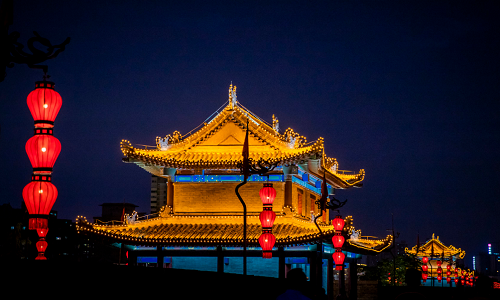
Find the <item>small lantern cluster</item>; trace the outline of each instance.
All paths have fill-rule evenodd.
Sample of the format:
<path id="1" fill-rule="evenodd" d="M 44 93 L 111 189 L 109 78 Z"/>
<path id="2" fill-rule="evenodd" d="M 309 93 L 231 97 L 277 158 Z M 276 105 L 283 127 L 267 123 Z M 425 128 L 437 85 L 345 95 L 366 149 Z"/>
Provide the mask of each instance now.
<path id="1" fill-rule="evenodd" d="M 427 256 L 424 256 L 422 259 L 422 264 L 423 262 L 422 269 L 422 279 L 424 283 L 425 283 L 428 277 L 428 266 L 427 264 L 429 260 Z"/>
<path id="2" fill-rule="evenodd" d="M 442 266 L 442 261 L 439 260 L 436 262 L 438 267 L 437 270 L 437 275 L 438 273 L 437 278 L 438 282 L 441 282 L 442 278 L 442 269 L 441 264 Z"/>
<path id="3" fill-rule="evenodd" d="M 46 260 L 45 253 L 47 246 L 45 239 L 48 232 L 48 217 L 54 203 L 58 195 L 57 189 L 51 182 L 52 172 L 54 164 L 57 159 L 61 149 L 61 145 L 58 139 L 53 136 L 54 121 L 59 111 L 62 104 L 61 96 L 54 89 L 54 83 L 49 81 L 37 81 L 35 85 L 35 90 L 30 93 L 27 98 L 27 103 L 34 120 L 34 136 L 27 141 L 25 148 L 33 168 L 32 181 L 23 188 L 23 198 L 30 216 L 29 221 L 29 230 L 36 230 L 40 240 L 35 244 L 38 251 L 37 260 Z"/>
<path id="4" fill-rule="evenodd" d="M 259 239 L 259 243 L 263 251 L 263 258 L 268 259 L 272 258 L 272 249 L 275 243 L 275 237 L 272 233 L 272 227 L 276 217 L 276 214 L 273 212 L 272 207 L 273 202 L 276 196 L 276 191 L 273 187 L 272 183 L 264 183 L 264 187 L 261 189 L 259 194 L 263 204 L 263 210 L 260 214 L 259 218 L 262 226 L 262 233 Z"/>
<path id="5" fill-rule="evenodd" d="M 446 279 L 448 284 L 452 283 L 451 282 L 451 264 L 448 263 L 446 267 L 447 268 L 446 277 L 447 275 Z"/>
<path id="6" fill-rule="evenodd" d="M 343 266 L 343 263 L 345 259 L 345 255 L 342 251 L 341 249 L 345 241 L 345 239 L 342 235 L 342 231 L 344 227 L 345 223 L 345 222 L 340 215 L 337 215 L 333 220 L 333 225 L 335 230 L 335 234 L 332 239 L 332 242 L 335 249 L 335 253 L 332 255 L 336 266 L 335 270 L 342 270 Z"/>

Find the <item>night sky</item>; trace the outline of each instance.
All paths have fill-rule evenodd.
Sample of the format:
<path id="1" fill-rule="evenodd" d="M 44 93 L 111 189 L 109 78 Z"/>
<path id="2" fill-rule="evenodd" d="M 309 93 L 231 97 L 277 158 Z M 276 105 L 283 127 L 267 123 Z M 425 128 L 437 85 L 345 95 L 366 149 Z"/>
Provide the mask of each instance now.
<path id="1" fill-rule="evenodd" d="M 366 170 L 363 188 L 337 191 L 337 199 L 349 199 L 341 214 L 354 216 L 354 224 L 364 235 L 385 237 L 391 227 L 391 215 L 402 240 L 413 246 L 419 232 L 422 243 L 436 233 L 446 245 L 451 244 L 467 251 L 466 262 L 471 268 L 472 255 L 487 249 L 487 244 L 500 242 L 498 215 L 500 211 L 500 29 L 499 6 L 495 2 L 475 1 L 468 4 L 407 2 L 360 1 L 262 1 L 154 1 L 15 1 L 14 22 L 8 32 L 19 31 L 24 45 L 34 30 L 56 44 L 71 36 L 71 42 L 57 58 L 46 62 L 63 104 L 55 123 L 55 135 L 62 143 L 62 151 L 54 167 L 53 182 L 60 192 L 53 209 L 59 211 L 59 218 L 72 219 L 81 214 L 90 220 L 101 213 L 100 203 L 125 201 L 139 205 L 138 211 L 149 213 L 151 175 L 135 165 L 123 163 L 119 143 L 124 138 L 135 144 L 154 145 L 156 136 L 164 136 L 176 130 L 185 133 L 196 127 L 227 101 L 230 82 L 236 85 L 239 102 L 269 123 L 273 113 L 279 118 L 281 130 L 291 127 L 311 141 L 323 136 L 327 155 L 338 159 L 340 170 Z M 30 182 L 32 169 L 24 148 L 26 142 L 33 134 L 33 120 L 26 104 L 26 97 L 44 73 L 17 64 L 0 84 L 0 153 L 3 161 L 0 174 L 0 204 L 8 203 L 17 208 L 21 207 L 23 187 Z"/>

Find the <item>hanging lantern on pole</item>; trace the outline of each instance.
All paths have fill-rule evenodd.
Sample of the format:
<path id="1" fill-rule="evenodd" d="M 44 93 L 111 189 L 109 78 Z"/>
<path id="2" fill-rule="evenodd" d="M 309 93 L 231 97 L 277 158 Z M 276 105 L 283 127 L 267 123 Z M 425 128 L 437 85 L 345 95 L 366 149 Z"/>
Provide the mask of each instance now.
<path id="1" fill-rule="evenodd" d="M 263 211 L 260 213 L 259 217 L 262 227 L 268 229 L 266 228 L 272 229 L 272 227 L 276 217 L 276 214 L 272 211 L 272 207 L 265 207 Z"/>
<path id="2" fill-rule="evenodd" d="M 259 238 L 259 243 L 263 251 L 263 258 L 268 259 L 272 258 L 272 248 L 274 247 L 275 241 L 275 236 L 269 231 L 271 230 L 264 230 L 260 237 Z"/>
<path id="3" fill-rule="evenodd" d="M 276 191 L 273 187 L 272 183 L 264 183 L 264 187 L 259 192 L 260 197 L 263 204 L 263 210 L 259 216 L 262 228 L 262 234 L 259 238 L 259 243 L 263 251 L 262 257 L 266 259 L 272 258 L 272 249 L 275 243 L 275 237 L 272 233 L 272 227 L 275 220 L 276 216 L 272 209 L 272 204 L 276 196 Z"/>
<path id="4" fill-rule="evenodd" d="M 34 259 L 37 260 L 45 260 L 47 259 L 44 254 L 46 250 L 48 243 L 44 240 L 46 239 L 42 238 L 36 243 L 36 247 L 38 251 L 38 256 Z"/>
<path id="5" fill-rule="evenodd" d="M 422 265 L 422 270 L 423 272 L 427 272 L 428 270 L 428 265 Z"/>
<path id="6" fill-rule="evenodd" d="M 34 120 L 34 136 L 29 139 L 26 144 L 25 149 L 33 168 L 32 181 L 24 187 L 22 195 L 29 214 L 29 230 L 36 230 L 40 239 L 36 244 L 38 252 L 37 260 L 46 260 L 45 253 L 47 246 L 46 238 L 48 231 L 48 217 L 58 194 L 56 187 L 51 182 L 51 176 L 55 162 L 61 150 L 61 145 L 58 139 L 53 136 L 53 132 L 54 122 L 61 107 L 62 103 L 61 96 L 54 89 L 54 83 L 49 81 L 44 80 L 35 83 L 35 90 L 30 93 L 27 98 L 27 104 Z"/>
<path id="7" fill-rule="evenodd" d="M 274 200 L 275 200 L 276 195 L 276 191 L 273 187 L 273 184 L 271 183 L 264 183 L 264 187 L 260 190 L 259 194 L 263 205 L 272 205 Z"/>
<path id="8" fill-rule="evenodd" d="M 35 122 L 35 127 L 48 128 L 52 128 L 54 125 L 54 121 L 62 105 L 62 99 L 59 93 L 54 90 L 54 83 L 49 81 L 38 81 L 35 85 L 35 89 L 27 96 L 27 104 Z"/>
<path id="9" fill-rule="evenodd" d="M 343 266 L 343 263 L 345 259 L 345 255 L 340 249 L 336 249 L 335 253 L 332 256 L 336 266 L 335 269 L 338 270 L 342 270 Z"/>
<path id="10" fill-rule="evenodd" d="M 343 245 L 345 241 L 345 239 L 339 232 L 338 236 L 336 233 L 332 238 L 332 241 L 334 248 L 342 248 Z"/>
<path id="11" fill-rule="evenodd" d="M 427 264 L 429 260 L 428 257 L 424 256 L 422 259 L 422 263 L 425 264 Z"/>

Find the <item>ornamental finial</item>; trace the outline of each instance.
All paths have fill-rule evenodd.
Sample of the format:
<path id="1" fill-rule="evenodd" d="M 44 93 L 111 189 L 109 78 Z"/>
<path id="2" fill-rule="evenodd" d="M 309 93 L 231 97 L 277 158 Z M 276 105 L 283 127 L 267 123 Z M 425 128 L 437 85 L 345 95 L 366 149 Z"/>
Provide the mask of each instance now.
<path id="1" fill-rule="evenodd" d="M 236 105 L 237 100 L 236 91 L 236 86 L 233 86 L 231 81 L 231 84 L 229 90 L 229 101 L 231 106 L 231 110 L 232 108 L 233 110 Z"/>

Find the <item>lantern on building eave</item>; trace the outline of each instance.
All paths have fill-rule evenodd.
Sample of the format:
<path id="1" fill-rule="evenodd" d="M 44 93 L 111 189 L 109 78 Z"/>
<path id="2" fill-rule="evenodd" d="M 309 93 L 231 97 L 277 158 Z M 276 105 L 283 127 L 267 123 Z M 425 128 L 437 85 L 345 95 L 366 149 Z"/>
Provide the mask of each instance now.
<path id="1" fill-rule="evenodd" d="M 422 259 L 422 263 L 425 264 L 427 264 L 429 260 L 428 257 L 424 256 Z"/>
<path id="2" fill-rule="evenodd" d="M 38 81 L 35 85 L 35 89 L 27 96 L 27 104 L 34 120 L 35 127 L 44 128 L 52 128 L 54 125 L 54 121 L 62 105 L 62 97 L 54 89 L 54 83 L 49 81 Z"/>

